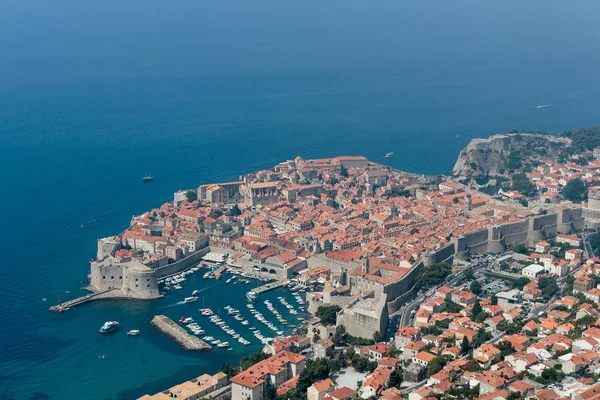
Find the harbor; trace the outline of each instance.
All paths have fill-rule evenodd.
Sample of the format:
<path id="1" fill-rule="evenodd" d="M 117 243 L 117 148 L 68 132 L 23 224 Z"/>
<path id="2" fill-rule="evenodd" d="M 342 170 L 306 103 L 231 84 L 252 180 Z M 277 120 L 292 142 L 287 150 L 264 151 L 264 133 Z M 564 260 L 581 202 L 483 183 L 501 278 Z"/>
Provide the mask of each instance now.
<path id="1" fill-rule="evenodd" d="M 162 333 L 169 337 L 181 346 L 185 351 L 207 351 L 211 350 L 211 346 L 195 336 L 189 334 L 168 317 L 164 315 L 157 315 L 151 320 L 151 324 Z"/>

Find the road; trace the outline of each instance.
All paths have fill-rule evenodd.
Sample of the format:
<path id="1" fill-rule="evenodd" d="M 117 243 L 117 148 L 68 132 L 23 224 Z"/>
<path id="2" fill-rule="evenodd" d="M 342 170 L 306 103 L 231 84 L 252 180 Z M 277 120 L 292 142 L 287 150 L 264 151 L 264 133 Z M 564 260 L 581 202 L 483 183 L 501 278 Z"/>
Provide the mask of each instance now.
<path id="1" fill-rule="evenodd" d="M 594 253 L 589 241 L 590 237 L 598 233 L 593 233 L 587 234 L 589 233 L 584 233 L 582 236 L 584 249 L 588 258 L 588 259 L 594 257 Z"/>
<path id="2" fill-rule="evenodd" d="M 397 312 L 392 315 L 392 317 L 400 314 L 399 328 L 409 325 L 410 318 L 410 314 L 412 310 L 417 307 L 427 299 L 430 298 L 441 285 L 439 285 L 430 289 L 426 292 L 420 295 L 412 301 L 401 308 Z M 460 279 L 464 276 L 464 270 L 463 270 L 451 276 L 450 280 L 443 284 L 451 287 Z"/>

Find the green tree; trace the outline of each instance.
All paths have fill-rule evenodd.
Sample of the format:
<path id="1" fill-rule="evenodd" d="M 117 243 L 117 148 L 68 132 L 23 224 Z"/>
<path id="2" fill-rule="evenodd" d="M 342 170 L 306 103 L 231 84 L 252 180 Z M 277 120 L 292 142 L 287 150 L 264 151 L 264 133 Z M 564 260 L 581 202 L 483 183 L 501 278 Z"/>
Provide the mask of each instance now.
<path id="1" fill-rule="evenodd" d="M 471 318 L 473 318 L 483 311 L 483 310 L 479 302 L 479 300 L 477 300 L 473 305 L 473 307 L 471 313 Z"/>
<path id="2" fill-rule="evenodd" d="M 506 356 L 516 352 L 516 351 L 510 342 L 506 341 L 503 340 L 496 344 L 495 346 L 501 351 L 501 356 L 503 360 L 505 356 Z"/>
<path id="3" fill-rule="evenodd" d="M 430 361 L 427 366 L 427 377 L 429 377 L 435 374 L 441 370 L 443 368 L 446 363 L 444 358 L 437 356 Z"/>
<path id="4" fill-rule="evenodd" d="M 345 177 L 348 178 L 349 174 L 348 175 L 348 170 L 343 166 L 341 166 L 340 173 L 340 175 Z"/>
<path id="5" fill-rule="evenodd" d="M 403 372 L 401 368 L 397 370 L 392 372 L 389 379 L 389 384 L 388 382 L 389 387 L 394 387 L 398 389 L 400 389 L 401 385 L 403 381 Z"/>
<path id="6" fill-rule="evenodd" d="M 232 209 L 231 209 L 233 217 L 234 216 L 238 216 L 242 214 L 242 213 L 238 205 L 236 203 Z"/>
<path id="7" fill-rule="evenodd" d="M 511 189 L 516 190 L 523 194 L 523 195 L 528 196 L 534 191 L 534 187 L 528 177 L 523 173 L 519 173 L 512 176 L 512 182 Z"/>
<path id="8" fill-rule="evenodd" d="M 295 392 L 298 398 L 306 398 L 306 390 L 314 383 L 328 377 L 330 371 L 328 361 L 323 358 L 316 358 L 318 359 L 308 361 L 305 368 L 300 375 L 296 387 Z"/>
<path id="9" fill-rule="evenodd" d="M 336 318 L 337 314 L 341 309 L 341 307 L 337 305 L 323 305 L 319 306 L 315 314 L 320 320 L 323 325 L 332 325 L 336 323 Z"/>
<path id="10" fill-rule="evenodd" d="M 235 367 L 231 366 L 226 363 L 223 363 L 221 369 L 222 372 L 226 374 L 228 378 L 230 378 L 238 374 L 240 371 L 239 367 Z"/>
<path id="11" fill-rule="evenodd" d="M 247 369 L 251 366 L 261 361 L 270 357 L 270 355 L 265 353 L 260 350 L 256 352 L 247 357 L 242 359 L 241 364 L 242 370 L 246 370 Z"/>
<path id="12" fill-rule="evenodd" d="M 461 343 L 461 347 L 460 349 L 462 354 L 464 355 L 469 353 L 471 349 L 471 345 L 466 335 L 465 335 Z"/>
<path id="13" fill-rule="evenodd" d="M 562 190 L 562 194 L 565 199 L 578 203 L 587 199 L 587 189 L 584 182 L 580 178 L 576 178 L 567 182 L 566 186 Z"/>
<path id="14" fill-rule="evenodd" d="M 543 277 L 538 280 L 538 287 L 542 292 L 542 297 L 545 301 L 549 301 L 559 290 L 557 283 L 555 278 L 547 277 Z"/>
<path id="15" fill-rule="evenodd" d="M 334 334 L 332 338 L 332 342 L 333 342 L 335 346 L 342 346 L 346 344 L 347 343 L 346 338 L 346 330 L 344 325 L 340 325 L 338 326 L 337 326 Z"/>
<path id="16" fill-rule="evenodd" d="M 477 280 L 475 280 L 471 282 L 470 287 L 470 291 L 476 295 L 477 295 L 481 294 L 482 290 L 482 286 L 480 282 Z"/>
<path id="17" fill-rule="evenodd" d="M 379 331 L 375 331 L 373 334 L 373 339 L 375 343 L 379 342 L 381 339 L 381 333 Z"/>
<path id="18" fill-rule="evenodd" d="M 530 253 L 528 248 L 527 245 L 523 244 L 517 244 L 519 245 L 515 246 L 514 251 L 521 254 L 527 255 Z"/>
<path id="19" fill-rule="evenodd" d="M 428 288 L 435 285 L 439 284 L 444 281 L 447 276 L 451 274 L 451 267 L 444 263 L 439 263 L 428 266 L 430 267 L 423 266 L 419 272 L 415 281 L 415 288 L 418 290 L 422 288 Z"/>
<path id="20" fill-rule="evenodd" d="M 276 390 L 275 386 L 272 385 L 268 379 L 267 383 L 263 397 L 266 400 L 276 400 L 277 398 Z"/>
<path id="21" fill-rule="evenodd" d="M 490 298 L 491 305 L 497 305 L 498 301 L 498 300 L 497 296 L 493 295 Z"/>
<path id="22" fill-rule="evenodd" d="M 197 195 L 196 191 L 192 190 L 188 190 L 186 193 L 186 198 L 189 202 L 193 202 L 193 201 L 197 200 Z"/>
<path id="23" fill-rule="evenodd" d="M 527 278 L 525 277 L 521 277 L 513 281 L 512 282 L 512 286 L 513 288 L 517 288 L 520 290 L 522 290 L 524 286 L 530 282 L 531 281 Z"/>

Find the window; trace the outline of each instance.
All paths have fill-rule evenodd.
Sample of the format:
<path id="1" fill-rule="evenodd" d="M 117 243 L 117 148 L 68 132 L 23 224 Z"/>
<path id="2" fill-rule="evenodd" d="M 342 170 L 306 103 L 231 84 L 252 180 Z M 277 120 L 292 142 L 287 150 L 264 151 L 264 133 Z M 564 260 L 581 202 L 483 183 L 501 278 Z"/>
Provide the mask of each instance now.
<path id="1" fill-rule="evenodd" d="M 119 279 L 122 280 L 122 276 L 120 276 Z"/>
<path id="2" fill-rule="evenodd" d="M 104 276 L 102 276 L 103 281 L 105 279 L 107 278 Z"/>
<path id="3" fill-rule="evenodd" d="M 111 276 L 111 280 L 114 280 L 114 276 Z"/>
<path id="4" fill-rule="evenodd" d="M 149 289 L 150 285 L 150 284 L 148 284 L 147 286 Z"/>

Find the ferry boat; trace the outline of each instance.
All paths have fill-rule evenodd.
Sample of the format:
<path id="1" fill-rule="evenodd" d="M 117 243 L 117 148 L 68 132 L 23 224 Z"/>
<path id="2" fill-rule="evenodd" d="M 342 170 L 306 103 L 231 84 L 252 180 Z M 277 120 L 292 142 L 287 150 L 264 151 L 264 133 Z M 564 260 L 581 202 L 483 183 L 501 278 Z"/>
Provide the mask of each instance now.
<path id="1" fill-rule="evenodd" d="M 103 334 L 112 332 L 118 329 L 119 325 L 120 324 L 116 321 L 108 321 L 104 323 L 104 324 L 100 329 L 100 333 L 104 333 Z"/>
<path id="2" fill-rule="evenodd" d="M 149 182 L 153 181 L 154 177 L 149 174 L 147 175 L 145 175 L 142 179 L 143 182 Z"/>
<path id="3" fill-rule="evenodd" d="M 184 299 L 184 303 L 189 303 L 196 302 L 198 299 L 198 297 L 194 296 L 190 296 L 192 297 L 187 297 Z"/>
<path id="4" fill-rule="evenodd" d="M 247 292 L 246 296 L 248 300 L 252 302 L 256 302 L 257 301 L 257 297 L 255 292 L 251 291 L 249 292 Z"/>
<path id="5" fill-rule="evenodd" d="M 138 336 L 140 333 L 140 331 L 138 330 L 130 330 L 127 334 L 131 336 Z"/>
<path id="6" fill-rule="evenodd" d="M 385 158 L 392 158 L 394 154 L 393 152 L 388 152 L 385 156 Z"/>

